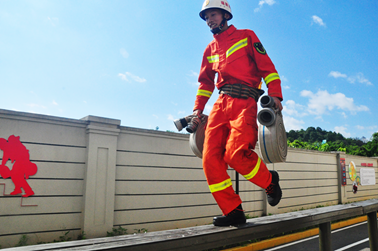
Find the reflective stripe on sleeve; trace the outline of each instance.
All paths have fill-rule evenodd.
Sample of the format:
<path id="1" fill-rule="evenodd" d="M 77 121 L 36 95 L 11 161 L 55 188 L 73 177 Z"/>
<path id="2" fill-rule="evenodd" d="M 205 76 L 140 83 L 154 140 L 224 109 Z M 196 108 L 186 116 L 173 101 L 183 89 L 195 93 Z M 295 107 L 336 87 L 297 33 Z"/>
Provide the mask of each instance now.
<path id="1" fill-rule="evenodd" d="M 228 57 L 238 50 L 248 45 L 248 38 L 244 38 L 246 39 L 243 39 L 236 43 L 228 49 L 226 53 L 226 57 Z"/>
<path id="2" fill-rule="evenodd" d="M 210 98 L 212 94 L 212 92 L 210 91 L 200 89 L 197 91 L 197 95 L 200 96 L 204 96 Z"/>
<path id="3" fill-rule="evenodd" d="M 210 185 L 209 186 L 211 193 L 212 193 L 224 190 L 229 187 L 232 186 L 232 182 L 231 179 L 228 179 L 226 180 L 216 184 Z"/>
<path id="4" fill-rule="evenodd" d="M 207 58 L 210 64 L 211 63 L 219 62 L 219 55 L 211 55 L 213 56 L 208 56 Z"/>
<path id="5" fill-rule="evenodd" d="M 271 82 L 275 80 L 280 79 L 279 75 L 277 74 L 279 73 L 272 73 L 268 75 L 264 80 L 267 86 L 270 82 Z"/>
<path id="6" fill-rule="evenodd" d="M 253 178 L 258 172 L 261 164 L 261 158 L 258 158 L 257 164 L 256 165 L 250 173 L 246 175 L 242 175 L 248 180 L 249 180 Z"/>

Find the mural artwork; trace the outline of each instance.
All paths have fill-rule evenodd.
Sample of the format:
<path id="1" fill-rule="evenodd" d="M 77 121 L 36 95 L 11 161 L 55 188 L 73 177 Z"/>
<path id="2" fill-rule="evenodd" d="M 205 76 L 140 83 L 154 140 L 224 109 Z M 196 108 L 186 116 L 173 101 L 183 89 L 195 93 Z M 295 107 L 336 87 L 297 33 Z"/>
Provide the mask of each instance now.
<path id="1" fill-rule="evenodd" d="M 29 150 L 21 143 L 20 138 L 13 135 L 11 135 L 8 139 L 0 138 L 0 149 L 3 153 L 2 160 L 0 166 L 0 177 L 6 179 L 10 177 L 15 186 L 15 190 L 9 194 L 14 195 L 22 194 L 22 188 L 25 193 L 21 197 L 28 197 L 35 194 L 34 192 L 26 180 L 31 176 L 37 174 L 37 165 L 31 162 L 30 159 Z M 6 165 L 9 159 L 13 165 L 11 169 Z"/>
<path id="2" fill-rule="evenodd" d="M 353 181 L 353 185 L 352 190 L 354 194 L 356 194 L 358 190 L 358 185 L 360 185 L 360 178 L 361 177 L 357 176 L 357 172 L 356 165 L 352 160 L 349 165 L 349 176 L 351 181 Z"/>

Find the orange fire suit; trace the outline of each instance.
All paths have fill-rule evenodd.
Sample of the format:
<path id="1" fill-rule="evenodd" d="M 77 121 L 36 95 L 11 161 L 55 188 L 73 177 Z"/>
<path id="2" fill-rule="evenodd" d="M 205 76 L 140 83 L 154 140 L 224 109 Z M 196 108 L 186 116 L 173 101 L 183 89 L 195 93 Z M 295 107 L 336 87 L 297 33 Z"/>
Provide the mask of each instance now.
<path id="1" fill-rule="evenodd" d="M 225 94 L 220 94 L 209 115 L 203 151 L 203 167 L 210 190 L 222 211 L 226 215 L 242 203 L 239 195 L 235 194 L 230 177 L 227 172 L 229 165 L 248 180 L 266 190 L 271 182 L 271 175 L 266 166 L 253 150 L 256 144 L 258 135 L 257 124 L 257 102 L 252 98 L 245 99 L 233 98 Z M 281 81 L 275 67 L 255 33 L 250 30 L 238 30 L 232 25 L 220 34 L 214 35 L 214 39 L 206 48 L 203 57 L 199 78 L 200 83 L 195 102 L 194 110 L 204 110 L 205 105 L 214 91 L 215 85 L 219 89 L 226 84 L 243 84 L 254 88 L 261 89 L 261 79 L 263 78 L 268 88 L 268 94 L 273 97 L 277 97 L 282 101 Z M 217 73 L 217 84 L 213 83 Z"/>

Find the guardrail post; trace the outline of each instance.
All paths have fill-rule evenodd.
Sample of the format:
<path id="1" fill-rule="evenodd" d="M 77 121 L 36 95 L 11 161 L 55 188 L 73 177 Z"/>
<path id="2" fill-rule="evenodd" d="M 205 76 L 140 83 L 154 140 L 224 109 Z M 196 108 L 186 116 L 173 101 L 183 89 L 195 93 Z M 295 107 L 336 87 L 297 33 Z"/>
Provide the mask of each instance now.
<path id="1" fill-rule="evenodd" d="M 322 251 L 332 251 L 331 238 L 331 224 L 330 222 L 326 222 L 319 225 L 319 250 Z"/>
<path id="2" fill-rule="evenodd" d="M 375 211 L 367 214 L 368 222 L 368 230 L 369 236 L 370 250 L 378 250 L 378 239 L 377 220 L 377 212 Z"/>

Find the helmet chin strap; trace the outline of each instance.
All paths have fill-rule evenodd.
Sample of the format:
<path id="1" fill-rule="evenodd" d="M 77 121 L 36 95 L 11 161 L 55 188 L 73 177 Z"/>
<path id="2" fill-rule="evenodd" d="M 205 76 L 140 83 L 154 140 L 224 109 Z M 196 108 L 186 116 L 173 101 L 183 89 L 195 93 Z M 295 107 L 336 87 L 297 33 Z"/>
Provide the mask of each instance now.
<path id="1" fill-rule="evenodd" d="M 221 32 L 226 22 L 227 21 L 225 17 L 223 17 L 223 19 L 220 25 L 218 25 L 220 26 L 214 29 L 211 29 L 211 31 L 213 34 L 217 34 Z"/>

